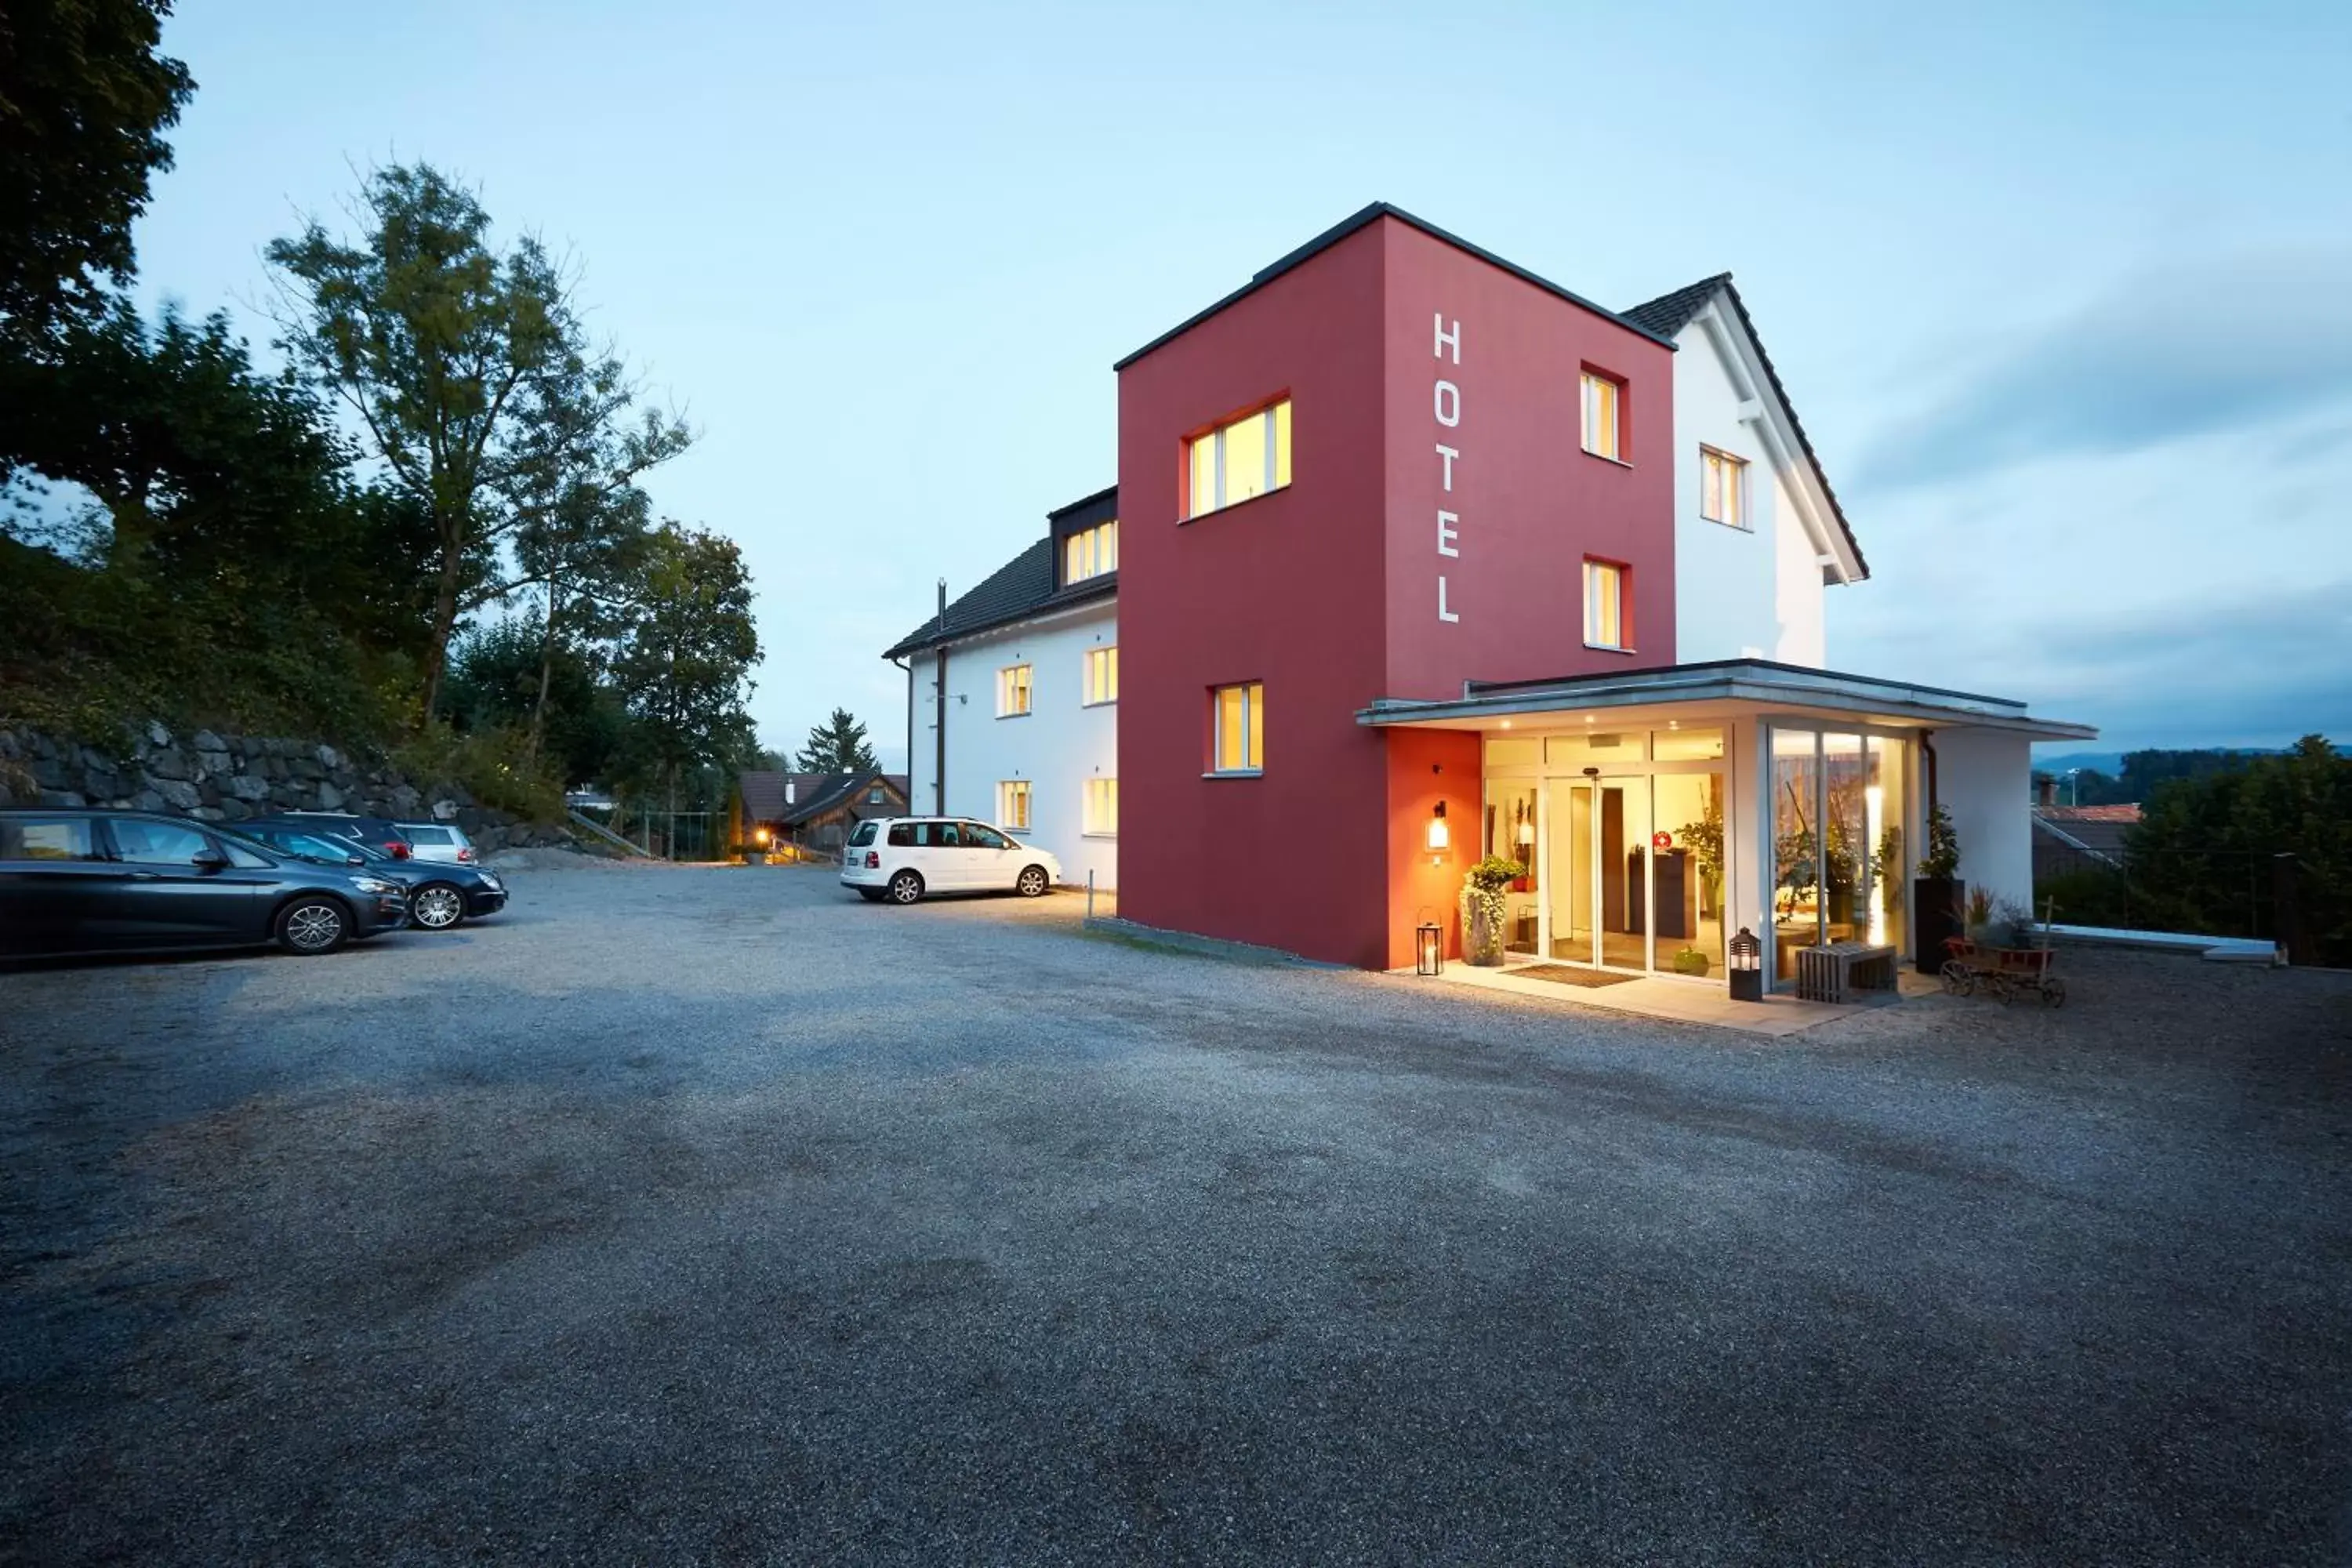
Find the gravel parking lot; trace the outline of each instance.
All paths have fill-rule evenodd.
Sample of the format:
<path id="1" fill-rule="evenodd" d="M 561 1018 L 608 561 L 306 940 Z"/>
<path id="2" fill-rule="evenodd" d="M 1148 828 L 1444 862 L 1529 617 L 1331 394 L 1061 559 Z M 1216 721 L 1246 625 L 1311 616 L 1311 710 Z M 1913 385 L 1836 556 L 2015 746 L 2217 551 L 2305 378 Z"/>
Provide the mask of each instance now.
<path id="1" fill-rule="evenodd" d="M 1075 899 L 871 908 L 802 869 L 518 871 L 509 912 L 452 936 L 397 935 L 334 958 L 109 963 L 0 975 L 1 1559 L 28 1562 L 528 1561 L 2343 1563 L 2352 1554 L 2352 977 L 2068 953 L 2074 997 L 2063 1013 L 1934 997 L 1773 1041 L 1363 975 L 1178 956 L 1077 931 Z"/>

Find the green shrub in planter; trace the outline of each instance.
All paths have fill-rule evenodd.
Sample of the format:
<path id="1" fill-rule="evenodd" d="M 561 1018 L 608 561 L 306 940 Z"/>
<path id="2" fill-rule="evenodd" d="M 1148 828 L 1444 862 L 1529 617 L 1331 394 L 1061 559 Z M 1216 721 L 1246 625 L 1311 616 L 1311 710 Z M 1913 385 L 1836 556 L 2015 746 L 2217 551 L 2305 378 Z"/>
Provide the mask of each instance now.
<path id="1" fill-rule="evenodd" d="M 1671 963 L 1675 973 L 1705 977 L 1709 973 L 1712 960 L 1707 953 L 1696 948 L 1687 946 L 1675 952 Z"/>
<path id="2" fill-rule="evenodd" d="M 1503 936 L 1507 913 L 1506 891 L 1513 883 L 1527 875 L 1527 868 L 1519 862 L 1498 856 L 1487 856 L 1469 868 L 1461 896 L 1463 948 L 1465 960 L 1474 965 L 1498 966 L 1504 963 Z"/>

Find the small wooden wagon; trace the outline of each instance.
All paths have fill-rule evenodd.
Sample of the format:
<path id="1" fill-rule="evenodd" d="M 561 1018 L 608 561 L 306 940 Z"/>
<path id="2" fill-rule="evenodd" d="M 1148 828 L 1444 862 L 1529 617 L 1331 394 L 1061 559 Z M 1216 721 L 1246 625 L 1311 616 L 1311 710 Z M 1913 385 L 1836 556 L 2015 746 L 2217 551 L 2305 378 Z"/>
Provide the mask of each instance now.
<path id="1" fill-rule="evenodd" d="M 1944 990 L 1955 995 L 1969 995 L 1981 988 L 2005 1004 L 2021 994 L 2036 994 L 2045 1006 L 2063 1006 L 2067 993 L 2063 980 L 2052 973 L 2056 952 L 2049 946 L 2010 948 L 1979 943 L 1963 936 L 1945 939 L 1948 955 L 1940 971 Z"/>

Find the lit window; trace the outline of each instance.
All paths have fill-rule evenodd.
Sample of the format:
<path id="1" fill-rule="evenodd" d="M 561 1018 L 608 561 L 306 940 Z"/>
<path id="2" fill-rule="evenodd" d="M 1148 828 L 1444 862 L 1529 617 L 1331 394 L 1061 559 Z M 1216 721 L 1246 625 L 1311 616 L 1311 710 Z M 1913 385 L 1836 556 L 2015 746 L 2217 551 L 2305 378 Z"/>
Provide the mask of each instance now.
<path id="1" fill-rule="evenodd" d="M 1709 447 L 1702 447 L 1702 475 L 1701 514 L 1704 519 L 1743 529 L 1748 526 L 1747 490 L 1747 461 Z"/>
<path id="2" fill-rule="evenodd" d="M 1117 702 L 1118 695 L 1118 646 L 1112 646 L 1087 649 L 1085 657 L 1084 701 L 1087 706 Z"/>
<path id="3" fill-rule="evenodd" d="M 1590 646 L 1607 648 L 1626 647 L 1624 637 L 1623 593 L 1627 569 L 1618 564 L 1589 560 L 1584 564 L 1585 617 L 1585 642 Z"/>
<path id="4" fill-rule="evenodd" d="M 998 787 L 998 807 L 997 819 L 1000 826 L 1014 831 L 1027 831 L 1030 826 L 1031 816 L 1030 782 L 1024 780 L 1002 781 Z"/>
<path id="5" fill-rule="evenodd" d="M 1066 536 L 1065 546 L 1065 586 L 1116 571 L 1118 563 L 1118 524 L 1116 519 Z"/>
<path id="6" fill-rule="evenodd" d="M 997 711 L 999 717 L 1024 715 L 1031 711 L 1031 666 L 1023 664 L 1001 668 L 998 676 Z"/>
<path id="7" fill-rule="evenodd" d="M 1118 832 L 1118 782 L 1116 778 L 1092 777 L 1086 781 L 1083 832 L 1088 836 L 1116 837 Z"/>
<path id="8" fill-rule="evenodd" d="M 1264 697 L 1261 681 L 1214 689 L 1214 727 L 1213 771 L 1219 773 L 1256 773 L 1263 769 Z"/>
<path id="9" fill-rule="evenodd" d="M 1188 452 L 1189 489 L 1188 517 L 1195 517 L 1289 485 L 1291 481 L 1291 405 L 1287 399 L 1192 439 Z"/>
<path id="10" fill-rule="evenodd" d="M 1581 441 L 1584 451 L 1622 461 L 1621 437 L 1622 386 L 1619 382 L 1588 370 L 1581 375 Z"/>

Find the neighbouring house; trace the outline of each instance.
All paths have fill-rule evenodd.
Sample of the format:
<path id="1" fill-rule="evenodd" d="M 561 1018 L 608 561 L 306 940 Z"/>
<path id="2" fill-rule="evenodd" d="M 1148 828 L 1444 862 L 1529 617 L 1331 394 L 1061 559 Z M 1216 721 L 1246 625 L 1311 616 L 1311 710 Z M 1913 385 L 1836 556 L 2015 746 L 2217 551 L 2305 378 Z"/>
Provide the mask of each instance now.
<path id="1" fill-rule="evenodd" d="M 1388 205 L 1376 203 L 1259 271 L 1243 287 L 1118 362 L 1118 484 L 1047 516 L 1045 536 L 888 650 L 908 669 L 913 809 L 982 817 L 1048 846 L 1077 877 L 1117 887 L 1125 919 L 1376 969 L 1410 964 L 1417 924 L 1434 918 L 1458 952 L 1457 900 L 1468 865 L 1493 853 L 1526 867 L 1507 895 L 1507 944 L 1517 960 L 1664 973 L 1699 955 L 1720 984 L 1728 937 L 1745 926 L 1765 942 L 1769 984 L 1790 983 L 1797 947 L 1849 938 L 1907 948 L 1911 876 L 1930 806 L 1948 810 L 1962 845 L 1961 877 L 2005 900 L 2031 897 L 2030 745 L 2096 732 L 1952 686 L 1833 670 L 1822 602 L 1869 577 L 1862 549 L 1728 273 L 1614 312 Z M 1117 849 L 1120 815 L 1150 828 Z"/>
<path id="2" fill-rule="evenodd" d="M 2130 834 L 2142 819 L 2139 804 L 2067 805 L 2057 803 L 2054 781 L 2041 781 L 2032 815 L 2033 870 L 2036 880 L 2093 862 L 2119 868 L 2125 865 Z"/>
<path id="3" fill-rule="evenodd" d="M 908 786 L 905 775 L 873 772 L 818 773 L 751 771 L 740 773 L 730 819 L 734 842 L 757 845 L 759 830 L 766 829 L 770 847 L 788 847 L 820 855 L 836 855 L 857 821 L 908 814 Z"/>

